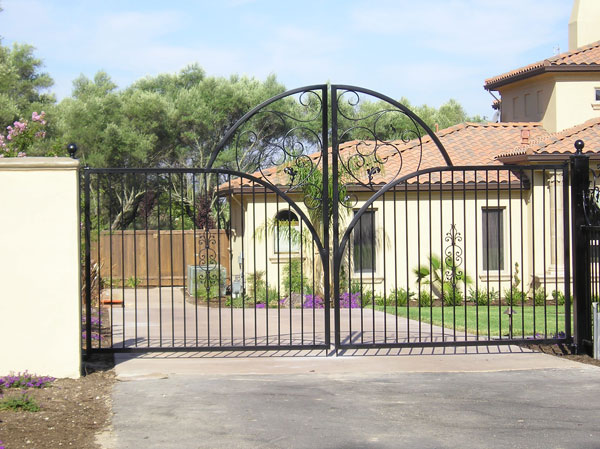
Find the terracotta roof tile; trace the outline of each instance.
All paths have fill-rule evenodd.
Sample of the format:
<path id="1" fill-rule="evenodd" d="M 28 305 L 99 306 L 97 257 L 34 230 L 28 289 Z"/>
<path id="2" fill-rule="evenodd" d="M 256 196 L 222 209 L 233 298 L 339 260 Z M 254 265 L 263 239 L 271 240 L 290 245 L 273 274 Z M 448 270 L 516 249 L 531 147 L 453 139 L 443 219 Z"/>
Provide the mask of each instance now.
<path id="1" fill-rule="evenodd" d="M 484 86 L 486 89 L 491 90 L 504 84 L 507 84 L 517 78 L 522 78 L 535 75 L 547 71 L 566 69 L 576 67 L 581 68 L 600 69 L 600 41 L 588 45 L 569 52 L 562 53 L 553 57 L 513 70 L 497 76 L 487 79 Z"/>
<path id="2" fill-rule="evenodd" d="M 521 131 L 528 130 L 531 140 L 539 140 L 548 135 L 539 122 L 535 122 L 511 123 L 463 123 L 441 130 L 436 134 L 444 146 L 455 166 L 502 165 L 496 158 L 497 154 L 511 151 L 522 142 Z M 366 155 L 373 155 L 376 148 L 381 171 L 372 178 L 373 185 L 382 185 L 400 177 L 423 169 L 447 166 L 445 160 L 430 136 L 426 136 L 421 139 L 414 139 L 408 142 L 398 141 L 387 142 L 361 141 L 357 140 L 340 144 L 340 154 L 343 161 L 359 154 Z M 278 185 L 288 185 L 290 177 L 280 167 L 272 167 L 252 174 L 259 178 L 267 179 L 272 183 Z M 309 158 L 320 165 L 320 154 L 312 154 Z M 368 184 L 368 176 L 363 172 L 359 178 L 361 182 Z M 429 175 L 420 176 L 419 183 L 429 183 Z M 231 181 L 231 187 L 240 187 L 240 179 Z M 439 173 L 431 177 L 431 182 L 439 182 Z M 444 177 L 443 182 L 453 182 L 449 174 Z M 244 180 L 243 185 L 252 185 L 251 181 Z M 462 182 L 458 178 L 454 174 L 454 182 Z M 465 182 L 473 181 L 465 178 Z M 487 180 L 493 181 L 493 173 L 492 178 Z M 485 181 L 482 177 L 479 181 Z"/>
<path id="3" fill-rule="evenodd" d="M 580 125 L 555 133 L 543 135 L 534 139 L 531 139 L 528 145 L 519 145 L 508 151 L 499 153 L 497 157 L 500 160 L 511 157 L 525 155 L 571 154 L 575 152 L 574 146 L 574 142 L 579 139 L 583 140 L 587 144 L 583 152 L 590 153 L 600 153 L 600 117 L 591 119 Z"/>

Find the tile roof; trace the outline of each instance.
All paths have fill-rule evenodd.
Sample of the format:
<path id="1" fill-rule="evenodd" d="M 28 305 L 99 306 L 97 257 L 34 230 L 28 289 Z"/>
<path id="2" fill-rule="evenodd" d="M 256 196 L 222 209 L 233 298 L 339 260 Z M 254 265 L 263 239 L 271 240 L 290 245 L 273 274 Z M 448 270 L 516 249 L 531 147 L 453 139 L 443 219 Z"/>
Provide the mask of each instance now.
<path id="1" fill-rule="evenodd" d="M 600 154 L 600 116 L 589 120 L 577 126 L 555 133 L 543 135 L 537 138 L 531 139 L 528 145 L 521 145 L 515 146 L 512 150 L 505 152 L 500 152 L 496 158 L 500 160 L 516 156 L 529 155 L 546 155 L 571 154 L 575 152 L 574 146 L 574 142 L 579 139 L 583 140 L 586 145 L 583 151 L 586 153 Z"/>
<path id="2" fill-rule="evenodd" d="M 485 89 L 492 90 L 517 80 L 526 78 L 547 72 L 558 71 L 585 70 L 600 70 L 600 41 L 599 41 L 583 47 L 548 58 L 543 60 L 505 73 L 485 80 Z"/>
<path id="3" fill-rule="evenodd" d="M 541 140 L 548 134 L 538 122 L 506 122 L 504 123 L 463 123 L 441 130 L 436 134 L 444 146 L 455 166 L 502 165 L 495 157 L 500 153 L 513 151 L 522 142 L 522 131 L 528 131 L 531 141 Z M 340 144 L 340 154 L 342 161 L 347 161 L 351 158 L 360 159 L 360 155 L 367 157 L 376 154 L 380 163 L 381 171 L 373 176 L 372 181 L 373 185 L 382 185 L 400 177 L 423 169 L 447 166 L 444 159 L 431 137 L 425 136 L 419 140 L 383 142 L 365 141 L 356 140 Z M 259 178 L 266 179 L 271 183 L 277 185 L 289 185 L 290 179 L 279 165 L 252 174 Z M 313 163 L 320 165 L 320 154 L 316 153 L 309 156 Z M 368 184 L 368 176 L 363 170 L 358 177 L 362 183 Z M 240 178 L 231 181 L 231 187 L 240 187 Z M 253 183 L 245 178 L 242 185 L 249 186 Z M 439 175 L 433 175 L 432 182 L 438 182 Z"/>

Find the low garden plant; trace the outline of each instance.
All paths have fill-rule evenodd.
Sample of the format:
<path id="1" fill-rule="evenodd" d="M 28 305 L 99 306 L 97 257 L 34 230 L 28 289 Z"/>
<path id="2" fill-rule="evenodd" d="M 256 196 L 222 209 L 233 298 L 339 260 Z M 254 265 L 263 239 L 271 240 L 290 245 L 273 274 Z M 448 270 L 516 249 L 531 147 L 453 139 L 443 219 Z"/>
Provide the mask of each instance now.
<path id="1" fill-rule="evenodd" d="M 489 304 L 498 300 L 499 296 L 499 292 L 494 289 L 487 290 L 480 288 L 477 289 L 471 288 L 469 290 L 468 301 L 476 305 L 485 306 Z"/>
<path id="2" fill-rule="evenodd" d="M 556 305 L 564 305 L 565 303 L 565 296 L 563 292 L 557 290 L 553 290 L 551 294 L 552 297 Z"/>
<path id="3" fill-rule="evenodd" d="M 30 397 L 26 390 L 31 389 L 40 389 L 48 386 L 56 379 L 49 376 L 37 376 L 26 371 L 22 373 L 10 374 L 6 376 L 0 377 L 0 410 L 11 410 L 16 411 L 20 410 L 34 412 L 40 411 L 40 407 L 34 399 Z M 4 394 L 4 390 L 25 390 L 18 394 Z"/>
<path id="4" fill-rule="evenodd" d="M 2 397 L 0 400 L 0 410 L 8 410 L 17 411 L 21 410 L 31 412 L 37 412 L 41 409 L 37 402 L 32 398 L 25 392 L 24 392 L 19 395 L 7 397 Z"/>
<path id="5" fill-rule="evenodd" d="M 0 388 L 6 389 L 15 388 L 25 389 L 28 388 L 43 388 L 48 386 L 56 379 L 49 376 L 37 376 L 26 371 L 22 373 L 10 374 L 6 376 L 0 377 Z"/>

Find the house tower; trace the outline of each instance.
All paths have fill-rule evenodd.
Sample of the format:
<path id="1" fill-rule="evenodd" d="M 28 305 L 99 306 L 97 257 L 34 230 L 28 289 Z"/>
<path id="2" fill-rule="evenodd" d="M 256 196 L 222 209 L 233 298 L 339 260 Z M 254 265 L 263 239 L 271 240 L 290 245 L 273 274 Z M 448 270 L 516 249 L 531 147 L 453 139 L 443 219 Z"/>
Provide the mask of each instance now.
<path id="1" fill-rule="evenodd" d="M 575 0 L 568 26 L 569 32 L 569 52 L 576 49 L 600 40 L 600 0 Z"/>

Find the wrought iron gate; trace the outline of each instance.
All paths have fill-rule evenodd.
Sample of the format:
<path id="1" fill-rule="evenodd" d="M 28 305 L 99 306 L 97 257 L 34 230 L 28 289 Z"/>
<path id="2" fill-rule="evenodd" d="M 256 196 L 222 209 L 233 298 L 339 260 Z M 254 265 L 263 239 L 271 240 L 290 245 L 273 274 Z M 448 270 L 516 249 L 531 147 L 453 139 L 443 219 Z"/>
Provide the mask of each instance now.
<path id="1" fill-rule="evenodd" d="M 568 214 L 568 170 L 565 165 L 523 166 L 455 166 L 435 133 L 410 110 L 390 98 L 369 90 L 343 85 L 314 85 L 286 92 L 259 105 L 240 119 L 217 145 L 206 168 L 86 169 L 83 176 L 85 267 L 85 311 L 86 347 L 89 352 L 116 352 L 215 350 L 328 349 L 334 341 L 335 349 L 493 344 L 538 341 L 567 341 L 570 337 Z"/>

